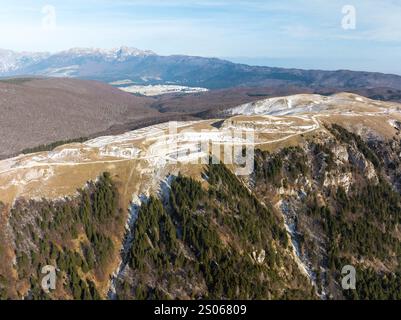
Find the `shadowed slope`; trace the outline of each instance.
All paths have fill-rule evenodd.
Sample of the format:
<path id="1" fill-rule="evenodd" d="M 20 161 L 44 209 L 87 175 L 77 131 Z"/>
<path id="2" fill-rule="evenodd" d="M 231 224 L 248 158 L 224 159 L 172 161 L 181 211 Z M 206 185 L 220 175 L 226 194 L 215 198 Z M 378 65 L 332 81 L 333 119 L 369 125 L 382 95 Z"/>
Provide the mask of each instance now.
<path id="1" fill-rule="evenodd" d="M 0 81 L 0 158 L 18 152 L 24 149 L 60 140 L 72 139 L 92 135 L 106 130 L 113 126 L 125 123 L 138 122 L 154 118 L 159 113 L 147 107 L 152 100 L 147 98 L 133 96 L 105 84 L 89 81 L 66 79 L 19 79 L 19 81 Z"/>

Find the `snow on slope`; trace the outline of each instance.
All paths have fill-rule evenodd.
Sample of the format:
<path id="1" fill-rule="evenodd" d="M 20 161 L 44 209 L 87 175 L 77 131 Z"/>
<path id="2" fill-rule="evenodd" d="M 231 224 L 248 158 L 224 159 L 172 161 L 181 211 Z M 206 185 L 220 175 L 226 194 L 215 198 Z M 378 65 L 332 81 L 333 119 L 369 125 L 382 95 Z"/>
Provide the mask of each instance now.
<path id="1" fill-rule="evenodd" d="M 245 114 L 225 119 L 218 130 L 214 125 L 217 119 L 198 121 L 186 121 L 177 123 L 176 131 L 171 131 L 170 123 L 160 124 L 128 132 L 120 135 L 99 137 L 81 144 L 77 143 L 61 146 L 52 151 L 20 156 L 0 162 L 0 201 L 11 202 L 18 196 L 50 196 L 66 194 L 84 185 L 86 181 L 96 178 L 102 171 L 118 172 L 122 177 L 140 175 L 141 181 L 145 175 L 157 182 L 158 178 L 164 178 L 163 171 L 170 165 L 199 163 L 209 156 L 206 147 L 210 143 L 221 148 L 242 145 L 273 145 L 306 133 L 321 129 L 320 119 L 328 119 L 332 116 L 342 116 L 348 121 L 357 121 L 348 116 L 369 117 L 383 117 L 386 126 L 380 125 L 385 132 L 388 128 L 389 134 L 393 134 L 395 124 L 401 122 L 401 116 L 398 105 L 375 101 L 349 94 L 341 94 L 328 97 L 313 95 L 301 95 L 263 100 L 231 109 L 232 114 Z M 254 139 L 248 140 L 244 132 L 254 131 Z M 239 137 L 235 133 L 243 133 Z M 69 183 L 67 188 L 66 178 Z"/>
<path id="2" fill-rule="evenodd" d="M 79 69 L 79 65 L 73 65 L 69 66 L 60 68 L 49 68 L 45 70 L 46 75 L 53 77 L 74 77 L 74 73 L 78 71 Z"/>
<path id="3" fill-rule="evenodd" d="M 133 93 L 141 94 L 147 96 L 154 96 L 171 93 L 190 93 L 205 92 L 209 89 L 198 87 L 191 87 L 175 85 L 149 85 L 145 86 L 137 85 L 132 85 L 130 86 L 123 86 L 117 87 L 121 90 L 126 92 Z"/>
<path id="4" fill-rule="evenodd" d="M 234 108 L 229 111 L 232 115 L 236 115 L 240 114 L 245 115 L 287 115 L 308 112 L 316 112 L 328 109 L 327 108 L 327 102 L 329 98 L 318 95 L 294 95 L 294 96 L 271 98 L 245 104 Z"/>
<path id="5" fill-rule="evenodd" d="M 6 50 L 0 49 L 0 73 L 6 73 L 14 71 L 18 69 L 40 61 L 40 60 L 48 57 L 50 55 L 47 53 L 42 53 L 20 52 L 15 52 L 10 50 Z"/>
<path id="6" fill-rule="evenodd" d="M 94 48 L 74 48 L 54 54 L 58 56 L 77 57 L 88 57 L 86 56 L 100 57 L 106 60 L 111 61 L 115 60 L 118 61 L 124 61 L 130 57 L 142 57 L 146 56 L 157 55 L 155 53 L 149 50 L 141 50 L 136 48 L 123 46 L 119 48 L 108 49 Z"/>
<path id="7" fill-rule="evenodd" d="M 38 52 L 17 52 L 9 50 L 0 49 L 0 74 L 7 75 L 38 63 L 50 58 L 56 58 L 59 63 L 73 59 L 82 58 L 99 58 L 105 61 L 115 61 L 122 62 L 127 60 L 132 57 L 143 57 L 157 55 L 153 52 L 148 50 L 141 50 L 136 48 L 124 47 L 110 49 L 88 48 L 73 48 L 69 50 L 58 52 L 53 54 L 45 52 L 44 53 Z M 39 73 L 51 76 L 62 77 L 70 77 L 72 74 L 79 67 L 74 65 L 68 66 L 62 66 L 62 64 L 58 67 L 48 68 Z"/>
<path id="8" fill-rule="evenodd" d="M 280 116 L 307 113 L 319 113 L 330 110 L 331 113 L 340 112 L 358 107 L 378 107 L 378 102 L 354 94 L 344 93 L 340 93 L 329 96 L 325 96 L 314 94 L 301 94 L 283 97 L 270 98 L 249 103 L 230 109 L 227 113 L 231 115 L 273 115 Z M 391 106 L 394 104 L 388 103 L 381 103 L 381 106 Z"/>

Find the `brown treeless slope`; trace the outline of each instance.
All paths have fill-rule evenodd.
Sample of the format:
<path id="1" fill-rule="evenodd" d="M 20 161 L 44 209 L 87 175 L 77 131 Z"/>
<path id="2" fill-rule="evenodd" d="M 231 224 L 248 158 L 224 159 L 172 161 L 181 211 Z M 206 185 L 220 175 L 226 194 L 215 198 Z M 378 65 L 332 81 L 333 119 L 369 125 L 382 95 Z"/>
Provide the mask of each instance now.
<path id="1" fill-rule="evenodd" d="M 100 82 L 71 79 L 20 79 L 9 81 L 0 81 L 0 158 L 15 154 L 26 148 L 30 148 L 57 141 L 89 136 L 106 131 L 111 127 L 128 123 L 140 125 L 141 122 L 147 123 L 161 115 L 157 111 L 148 107 L 154 100 L 144 97 L 137 97 Z"/>

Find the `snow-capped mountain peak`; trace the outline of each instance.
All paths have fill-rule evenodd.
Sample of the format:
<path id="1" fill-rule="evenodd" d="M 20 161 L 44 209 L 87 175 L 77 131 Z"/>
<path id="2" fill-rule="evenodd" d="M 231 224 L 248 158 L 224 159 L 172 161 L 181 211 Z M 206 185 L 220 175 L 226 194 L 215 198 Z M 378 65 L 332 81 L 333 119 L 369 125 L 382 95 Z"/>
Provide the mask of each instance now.
<path id="1" fill-rule="evenodd" d="M 135 48 L 123 46 L 119 48 L 108 49 L 94 48 L 79 48 L 81 47 L 74 48 L 54 54 L 56 55 L 69 56 L 82 57 L 86 57 L 90 56 L 101 57 L 107 60 L 117 60 L 121 61 L 125 60 L 130 57 L 135 56 L 133 57 L 144 56 L 155 55 L 155 53 L 151 51 L 146 50 L 142 50 Z"/>
<path id="2" fill-rule="evenodd" d="M 67 63 L 70 59 L 83 58 L 97 58 L 107 62 L 116 61 L 122 62 L 132 57 L 145 57 L 153 55 L 157 55 L 153 52 L 148 50 L 142 50 L 130 47 L 122 46 L 123 47 L 110 49 L 92 48 L 79 48 L 79 47 L 51 54 L 46 52 L 42 53 L 28 52 L 17 52 L 9 50 L 0 49 L 0 75 L 5 76 L 16 74 L 20 71 L 30 67 L 49 58 L 55 57 L 60 62 L 64 61 Z M 38 72 L 32 72 L 35 74 Z M 64 65 L 60 67 L 65 67 Z"/>
<path id="3" fill-rule="evenodd" d="M 43 52 L 45 53 L 21 52 L 16 52 L 9 50 L 0 49 L 0 73 L 6 73 L 14 71 L 27 66 L 31 64 L 35 63 L 49 56 L 49 53 Z"/>
<path id="4" fill-rule="evenodd" d="M 157 54 L 152 51 L 148 50 L 142 50 L 135 48 L 123 46 L 117 49 L 112 49 L 111 51 L 118 55 L 120 59 L 123 58 L 130 56 L 146 56 L 155 55 Z"/>

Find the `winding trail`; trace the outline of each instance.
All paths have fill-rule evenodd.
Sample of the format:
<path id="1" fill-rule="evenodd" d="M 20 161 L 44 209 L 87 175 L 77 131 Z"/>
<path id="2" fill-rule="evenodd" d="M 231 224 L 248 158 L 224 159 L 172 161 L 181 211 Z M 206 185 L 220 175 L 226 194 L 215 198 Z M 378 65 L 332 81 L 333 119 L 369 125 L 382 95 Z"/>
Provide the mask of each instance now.
<path id="1" fill-rule="evenodd" d="M 146 160 L 155 159 L 164 155 L 153 155 L 149 156 L 144 156 L 129 158 L 120 159 L 104 160 L 87 161 L 77 162 L 35 162 L 25 165 L 17 166 L 1 171 L 0 170 L 0 175 L 5 174 L 16 171 L 21 170 L 31 169 L 43 167 L 60 166 L 78 166 L 85 165 L 104 164 L 108 164 L 128 162 L 134 160 Z M 314 125 L 311 129 L 304 131 L 299 132 L 277 139 L 270 140 L 262 142 L 247 143 L 247 142 L 236 144 L 258 145 L 278 143 L 300 135 L 308 133 L 320 129 L 320 124 L 317 118 L 320 115 L 314 115 L 309 118 L 313 121 Z M 163 135 L 159 139 L 163 139 L 167 136 Z M 130 175 L 132 176 L 134 168 L 132 168 Z M 217 142 L 219 144 L 225 144 L 226 142 Z M 305 117 L 297 117 L 305 120 Z M 231 142 L 227 142 L 229 144 L 235 144 Z M 263 131 L 259 132 L 263 134 Z M 8 159 L 8 161 L 12 159 Z"/>
<path id="2" fill-rule="evenodd" d="M 316 118 L 320 115 L 314 115 L 310 118 L 314 123 L 314 127 L 308 130 L 300 132 L 295 133 L 282 138 L 271 140 L 265 142 L 255 143 L 255 145 L 258 145 L 271 144 L 284 141 L 300 135 L 312 132 L 317 130 L 321 127 L 320 123 Z M 300 118 L 305 120 L 305 118 L 297 116 L 292 116 L 295 117 Z"/>

